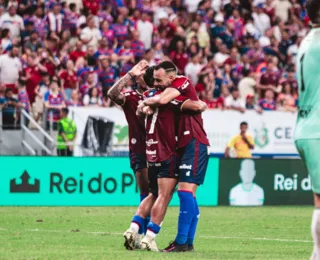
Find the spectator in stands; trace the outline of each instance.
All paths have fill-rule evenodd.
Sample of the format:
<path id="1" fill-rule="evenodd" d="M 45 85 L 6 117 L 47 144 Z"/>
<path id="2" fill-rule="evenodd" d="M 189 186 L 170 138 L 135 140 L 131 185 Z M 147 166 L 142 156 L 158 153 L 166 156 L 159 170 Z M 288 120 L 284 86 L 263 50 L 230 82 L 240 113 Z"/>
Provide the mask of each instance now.
<path id="1" fill-rule="evenodd" d="M 180 74 L 184 74 L 185 68 L 188 63 L 188 58 L 189 58 L 187 53 L 185 50 L 185 46 L 183 41 L 182 40 L 178 40 L 176 43 L 176 45 L 175 50 L 170 53 L 170 58 L 178 68 L 178 73 Z"/>
<path id="2" fill-rule="evenodd" d="M 41 71 L 42 73 L 46 73 L 48 72 L 47 68 L 40 63 L 40 58 L 33 54 L 32 55 L 28 55 L 27 60 L 27 65 L 25 69 L 24 70 L 24 75 L 23 80 L 27 81 L 26 82 L 26 87 L 30 100 L 31 104 L 35 101 L 35 97 L 36 95 L 35 90 L 37 86 L 40 82 L 42 78 L 41 75 Z"/>
<path id="3" fill-rule="evenodd" d="M 248 95 L 253 96 L 255 95 L 255 88 L 257 84 L 256 80 L 255 79 L 255 73 L 249 70 L 245 70 L 247 69 L 243 70 L 243 77 L 240 81 L 238 85 L 239 90 L 241 99 L 245 100 L 246 99 Z"/>
<path id="4" fill-rule="evenodd" d="M 271 111 L 276 110 L 276 103 L 274 99 L 274 92 L 272 90 L 268 89 L 265 93 L 265 98 L 261 99 L 259 102 L 260 107 L 264 110 L 267 111 Z"/>
<path id="5" fill-rule="evenodd" d="M 6 54 L 1 55 L 0 58 L 0 80 L 1 84 L 3 84 L 7 87 L 12 89 L 15 95 L 16 93 L 17 95 L 17 88 L 19 76 L 22 70 L 22 65 L 20 59 L 18 58 L 19 54 L 20 51 L 18 46 L 12 46 L 11 50 Z"/>
<path id="6" fill-rule="evenodd" d="M 52 6 L 52 10 L 48 12 L 47 17 L 47 21 L 48 27 L 50 32 L 54 32 L 58 34 L 62 32 L 63 20 L 63 16 L 61 13 L 61 4 L 57 2 L 54 2 Z"/>
<path id="7" fill-rule="evenodd" d="M 218 47 L 219 51 L 215 54 L 214 59 L 218 67 L 222 67 L 225 62 L 229 57 L 227 46 L 224 44 L 222 44 Z"/>
<path id="8" fill-rule="evenodd" d="M 35 93 L 36 95 L 34 105 L 34 112 L 36 115 L 35 121 L 38 122 L 42 119 L 43 115 L 44 109 L 45 104 L 44 99 L 45 94 L 48 92 L 50 84 L 51 84 L 50 77 L 48 73 L 41 73 L 42 79 L 38 86 L 35 89 Z"/>
<path id="9" fill-rule="evenodd" d="M 230 158 L 230 155 L 231 149 L 234 149 L 235 155 L 232 157 L 243 158 L 251 158 L 252 156 L 251 152 L 250 150 L 254 149 L 254 141 L 252 137 L 252 136 L 247 133 L 248 126 L 248 122 L 241 122 L 240 127 L 240 134 L 237 135 L 233 137 L 232 138 L 229 142 L 226 148 L 225 153 L 225 158 Z"/>
<path id="10" fill-rule="evenodd" d="M 10 30 L 6 28 L 1 31 L 1 48 L 3 53 L 7 52 L 10 48 L 12 44 L 11 36 L 10 31 Z"/>
<path id="11" fill-rule="evenodd" d="M 83 101 L 84 106 L 89 107 L 87 106 L 94 107 L 101 107 L 102 105 L 102 100 L 99 94 L 99 92 L 97 88 L 91 88 L 88 93 L 84 96 Z"/>
<path id="12" fill-rule="evenodd" d="M 66 64 L 66 70 L 62 70 L 60 73 L 61 91 L 64 95 L 64 99 L 67 101 L 71 99 L 71 92 L 74 90 L 78 90 L 79 88 L 79 81 L 78 81 L 74 66 L 74 64 L 72 60 L 68 60 Z"/>
<path id="13" fill-rule="evenodd" d="M 2 117 L 3 129 L 7 130 L 14 129 L 16 128 L 15 119 L 16 108 L 18 107 L 18 100 L 13 97 L 13 91 L 11 88 L 7 88 L 5 92 L 5 101 L 2 108 Z"/>
<path id="14" fill-rule="evenodd" d="M 244 113 L 245 111 L 245 103 L 240 97 L 239 90 L 235 88 L 236 89 L 232 89 L 231 95 L 230 95 L 225 99 L 224 104 L 226 108 L 227 109 L 239 111 L 239 112 Z"/>
<path id="15" fill-rule="evenodd" d="M 86 53 L 83 50 L 83 45 L 81 41 L 77 41 L 76 44 L 75 48 L 70 54 L 70 58 L 74 63 L 79 59 L 77 58 L 84 57 L 85 57 Z"/>
<path id="16" fill-rule="evenodd" d="M 281 93 L 278 95 L 277 100 L 279 103 L 283 103 L 285 101 L 286 105 L 291 107 L 295 107 L 296 101 L 298 97 L 294 90 L 289 83 L 285 83 Z"/>
<path id="17" fill-rule="evenodd" d="M 88 26 L 84 28 L 81 32 L 81 36 L 80 36 L 82 43 L 86 45 L 88 47 L 86 48 L 91 47 L 96 51 L 98 48 L 98 44 L 102 37 L 100 30 L 97 27 L 96 29 L 95 21 L 93 16 L 89 16 L 87 21 L 88 25 Z"/>
<path id="18" fill-rule="evenodd" d="M 11 34 L 11 38 L 20 37 L 20 33 L 24 30 L 24 23 L 22 17 L 16 13 L 17 11 L 17 7 L 14 5 L 12 5 L 8 7 L 8 12 L 2 15 L 0 19 L 0 28 L 4 29 L 5 28 L 9 29 Z"/>
<path id="19" fill-rule="evenodd" d="M 43 47 L 43 44 L 39 38 L 38 33 L 37 31 L 33 31 L 28 41 L 27 40 L 23 48 L 31 50 L 32 52 L 36 52 L 39 49 Z"/>
<path id="20" fill-rule="evenodd" d="M 104 93 L 109 90 L 109 89 L 115 82 L 119 76 L 119 73 L 117 69 L 111 66 L 110 65 L 110 61 L 108 57 L 106 56 L 101 56 L 99 60 L 100 62 L 100 68 L 98 72 L 98 80 L 100 85 L 101 85 L 103 92 Z"/>
<path id="21" fill-rule="evenodd" d="M 60 119 L 60 113 L 61 109 L 67 107 L 63 98 L 63 94 L 59 91 L 58 79 L 57 78 L 53 78 L 49 87 L 49 90 L 45 95 L 44 99 L 45 103 L 45 107 L 47 110 L 47 129 L 51 129 L 51 123 L 52 125 L 53 130 L 57 130 L 57 126 L 58 122 Z"/>
<path id="22" fill-rule="evenodd" d="M 78 89 L 77 91 L 76 89 L 72 91 L 71 96 L 71 100 L 67 101 L 67 106 L 70 107 L 79 107 L 83 106 L 83 104 L 80 98 L 80 93 L 79 95 Z"/>
<path id="23" fill-rule="evenodd" d="M 201 54 L 199 53 L 195 54 L 192 54 L 191 57 L 191 61 L 186 65 L 185 70 L 185 75 L 189 78 L 190 78 L 194 85 L 196 85 L 198 82 L 198 75 L 200 74 L 202 67 L 202 66 L 200 63 Z"/>
<path id="24" fill-rule="evenodd" d="M 258 85 L 257 86 L 258 90 L 260 90 L 260 96 L 262 95 L 262 91 L 265 90 L 270 90 L 276 93 L 279 93 L 281 89 L 281 87 L 279 84 L 280 76 L 275 66 L 273 61 L 269 61 L 268 63 L 266 72 L 262 73 L 260 80 L 260 84 Z"/>
<path id="25" fill-rule="evenodd" d="M 260 114 L 263 112 L 262 108 L 258 105 L 257 105 L 255 101 L 255 97 L 252 95 L 248 94 L 246 98 L 246 110 L 253 110 Z"/>
<path id="26" fill-rule="evenodd" d="M 267 30 L 270 29 L 271 25 L 270 17 L 263 11 L 263 5 L 264 4 L 260 3 L 256 5 L 253 10 L 252 16 L 254 20 L 254 24 L 255 26 L 259 31 L 261 35 L 264 35 Z"/>
<path id="27" fill-rule="evenodd" d="M 145 50 L 146 49 L 150 49 L 152 44 L 152 36 L 155 29 L 154 25 L 149 21 L 149 16 L 147 12 L 148 11 L 143 11 L 141 17 L 142 18 L 138 20 L 136 24 L 136 28 L 139 33 L 140 40 L 143 42 Z"/>

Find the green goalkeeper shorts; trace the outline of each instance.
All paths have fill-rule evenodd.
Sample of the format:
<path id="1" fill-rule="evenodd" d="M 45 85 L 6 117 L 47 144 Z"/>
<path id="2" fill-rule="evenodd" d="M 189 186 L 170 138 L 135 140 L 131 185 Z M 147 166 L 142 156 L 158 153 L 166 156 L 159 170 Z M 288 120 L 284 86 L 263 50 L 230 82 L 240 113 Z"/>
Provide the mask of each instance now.
<path id="1" fill-rule="evenodd" d="M 312 187 L 313 192 L 317 194 L 320 194 L 320 139 L 300 139 L 295 141 L 296 146 L 299 153 L 306 166 L 308 173 L 310 176 Z"/>

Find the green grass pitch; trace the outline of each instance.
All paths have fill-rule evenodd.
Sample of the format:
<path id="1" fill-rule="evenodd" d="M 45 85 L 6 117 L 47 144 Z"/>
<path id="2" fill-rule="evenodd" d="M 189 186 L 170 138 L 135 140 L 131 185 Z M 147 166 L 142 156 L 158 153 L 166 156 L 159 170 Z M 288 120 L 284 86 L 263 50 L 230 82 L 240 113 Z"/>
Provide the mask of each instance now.
<path id="1" fill-rule="evenodd" d="M 166 254 L 136 251 L 126 251 L 123 246 L 123 241 L 122 233 L 126 230 L 135 211 L 133 207 L 0 207 L 0 259 L 25 259 L 65 259 L 69 260 L 92 259 L 143 259 L 198 259 L 244 260 L 255 259 L 264 260 L 271 259 L 292 260 L 299 259 L 304 260 L 309 259 L 313 247 L 310 231 L 310 227 L 312 211 L 312 207 L 268 207 L 246 208 L 218 207 L 202 207 L 200 220 L 195 245 L 195 253 Z M 178 207 L 171 207 L 168 211 L 160 234 L 157 239 L 157 243 L 160 249 L 167 246 L 168 242 L 173 239 L 176 231 Z"/>

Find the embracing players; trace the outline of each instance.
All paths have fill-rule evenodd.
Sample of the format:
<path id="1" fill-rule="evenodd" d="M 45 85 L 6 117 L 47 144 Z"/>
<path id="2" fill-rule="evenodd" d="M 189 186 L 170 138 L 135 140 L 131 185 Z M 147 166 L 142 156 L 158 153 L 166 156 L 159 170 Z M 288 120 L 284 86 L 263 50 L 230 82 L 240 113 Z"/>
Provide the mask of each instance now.
<path id="1" fill-rule="evenodd" d="M 169 246 L 163 251 L 168 252 L 176 252 L 193 251 L 193 243 L 199 216 L 200 214 L 196 198 L 196 191 L 198 186 L 203 184 L 209 157 L 208 152 L 209 143 L 204 130 L 201 114 L 194 114 L 182 113 L 180 117 L 178 131 L 178 144 L 180 160 L 179 171 L 178 195 L 180 200 L 180 212 L 178 220 L 178 232 L 174 242 L 169 244 Z M 178 76 L 176 67 L 171 61 L 165 61 L 155 66 L 153 74 L 155 88 L 165 89 L 161 94 L 145 100 L 138 106 L 138 110 L 143 110 L 145 106 L 160 107 L 169 103 L 180 95 L 193 101 L 199 101 L 198 97 L 194 87 L 189 79 L 183 76 Z M 157 234 L 154 231 L 154 236 Z"/>
<path id="2" fill-rule="evenodd" d="M 314 249 L 310 260 L 320 260 L 320 162 L 319 158 L 320 152 L 320 89 L 319 85 L 320 81 L 320 74 L 319 70 L 320 66 L 320 0 L 308 0 L 306 6 L 307 12 L 313 27 L 301 44 L 299 48 L 297 59 L 297 69 L 299 96 L 299 104 L 298 117 L 295 132 L 295 143 L 301 157 L 305 164 L 311 179 L 314 196 L 314 200 L 315 208 L 313 213 L 311 229 L 314 242 Z"/>
<path id="3" fill-rule="evenodd" d="M 179 110 L 184 111 L 202 112 L 206 108 L 205 104 L 199 101 L 191 101 L 184 97 L 179 97 L 168 104 L 160 107 L 153 110 L 149 107 L 145 107 L 140 111 L 147 114 L 146 121 L 146 151 L 149 170 L 149 182 L 150 194 L 140 205 L 133 219 L 129 229 L 124 234 L 126 248 L 131 250 L 136 248 L 136 244 L 139 243 L 139 236 L 142 232 L 143 223 L 145 223 L 145 218 L 151 213 L 151 221 L 149 222 L 146 235 L 140 243 L 140 247 L 147 250 L 158 251 L 155 241 L 155 237 L 159 232 L 169 203 L 178 180 L 178 172 L 177 143 L 176 138 L 180 114 Z M 153 88 L 145 93 L 146 98 L 151 98 L 160 95 L 162 92 Z"/>

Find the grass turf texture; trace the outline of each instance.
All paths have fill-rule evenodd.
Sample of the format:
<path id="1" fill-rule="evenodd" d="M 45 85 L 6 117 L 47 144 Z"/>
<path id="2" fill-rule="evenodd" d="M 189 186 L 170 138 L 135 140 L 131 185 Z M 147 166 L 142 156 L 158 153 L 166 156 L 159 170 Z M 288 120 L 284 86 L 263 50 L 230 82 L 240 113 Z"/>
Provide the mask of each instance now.
<path id="1" fill-rule="evenodd" d="M 122 234 L 129 225 L 136 208 L 124 207 L 0 207 L 0 259 L 77 259 L 168 259 L 247 259 L 280 259 L 284 260 L 309 259 L 313 247 L 310 234 L 312 207 L 276 207 L 242 208 L 223 207 L 201 208 L 201 215 L 195 245 L 196 252 L 168 254 L 125 250 L 123 246 L 124 241 Z M 165 247 L 175 237 L 178 212 L 177 206 L 169 209 L 162 229 L 157 241 L 159 248 Z"/>

